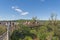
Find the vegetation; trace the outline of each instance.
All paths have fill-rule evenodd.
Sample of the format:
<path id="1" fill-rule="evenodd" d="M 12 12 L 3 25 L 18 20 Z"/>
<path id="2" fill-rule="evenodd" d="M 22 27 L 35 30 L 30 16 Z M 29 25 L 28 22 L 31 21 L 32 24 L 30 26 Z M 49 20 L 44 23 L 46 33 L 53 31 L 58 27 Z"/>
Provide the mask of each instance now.
<path id="1" fill-rule="evenodd" d="M 42 25 L 40 25 L 36 24 L 39 26 L 30 27 L 26 25 L 21 24 L 17 25 L 19 26 L 19 29 L 18 30 L 14 30 L 14 31 L 11 36 L 11 40 L 60 40 L 60 28 L 59 21 L 57 21 L 55 17 L 57 17 L 52 14 L 50 20 L 43 23 L 45 24 Z M 30 21 L 35 22 L 33 24 L 37 21 L 34 17 L 33 20 Z M 41 24 L 40 21 L 39 23 Z M 26 21 L 26 20 L 25 19 L 25 21 Z M 19 21 L 19 23 L 20 23 L 20 22 Z"/>
<path id="2" fill-rule="evenodd" d="M 6 27 L 1 25 L 0 26 L 0 35 L 1 35 L 6 32 Z"/>

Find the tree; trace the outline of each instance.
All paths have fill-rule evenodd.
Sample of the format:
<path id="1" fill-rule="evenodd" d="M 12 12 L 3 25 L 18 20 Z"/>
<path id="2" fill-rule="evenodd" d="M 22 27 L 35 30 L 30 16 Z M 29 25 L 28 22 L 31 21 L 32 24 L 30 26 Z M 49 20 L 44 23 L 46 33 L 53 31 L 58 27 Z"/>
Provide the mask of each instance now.
<path id="1" fill-rule="evenodd" d="M 35 23 L 37 19 L 37 17 L 32 17 L 32 22 Z"/>
<path id="2" fill-rule="evenodd" d="M 49 19 L 51 24 L 54 25 L 58 24 L 57 23 L 57 14 L 53 13 L 52 12 L 50 19 Z"/>

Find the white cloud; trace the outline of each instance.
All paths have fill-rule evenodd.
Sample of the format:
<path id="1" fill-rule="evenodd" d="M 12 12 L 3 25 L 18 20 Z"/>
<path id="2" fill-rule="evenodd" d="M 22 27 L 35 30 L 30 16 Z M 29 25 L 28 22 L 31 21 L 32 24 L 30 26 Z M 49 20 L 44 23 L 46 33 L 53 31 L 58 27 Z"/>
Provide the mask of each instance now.
<path id="1" fill-rule="evenodd" d="M 16 7 L 15 11 L 20 12 L 22 12 L 22 10 L 17 8 Z"/>
<path id="2" fill-rule="evenodd" d="M 22 15 L 26 15 L 30 13 L 29 12 L 25 12 L 17 7 L 13 6 L 12 5 L 12 9 L 13 9 Z"/>
<path id="3" fill-rule="evenodd" d="M 25 15 L 30 14 L 28 12 L 25 12 L 21 13 L 21 15 Z"/>
<path id="4" fill-rule="evenodd" d="M 17 7 L 12 6 L 12 10 L 13 9 L 18 12 L 22 12 L 22 10 Z"/>

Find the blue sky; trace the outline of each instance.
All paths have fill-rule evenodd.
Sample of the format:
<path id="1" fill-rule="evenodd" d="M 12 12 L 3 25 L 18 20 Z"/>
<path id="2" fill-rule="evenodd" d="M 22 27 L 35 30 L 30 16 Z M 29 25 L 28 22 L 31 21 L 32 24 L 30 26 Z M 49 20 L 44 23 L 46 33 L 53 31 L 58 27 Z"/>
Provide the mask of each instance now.
<path id="1" fill-rule="evenodd" d="M 58 15 L 57 18 L 58 19 L 60 19 L 60 0 L 0 0 L 0 20 L 11 20 L 24 19 L 30 19 L 35 16 L 37 16 L 38 19 L 45 20 L 49 19 L 49 18 L 52 12 L 53 14 L 53 12 L 56 13 Z"/>

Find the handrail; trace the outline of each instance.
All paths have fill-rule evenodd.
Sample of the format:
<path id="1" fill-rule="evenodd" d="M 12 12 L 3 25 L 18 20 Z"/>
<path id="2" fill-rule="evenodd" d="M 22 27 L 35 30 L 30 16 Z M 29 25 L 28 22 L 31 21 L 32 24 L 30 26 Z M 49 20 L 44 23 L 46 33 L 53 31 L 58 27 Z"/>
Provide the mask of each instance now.
<path id="1" fill-rule="evenodd" d="M 0 40 L 4 40 L 7 35 L 7 32 L 3 33 L 5 34 L 0 35 Z"/>

